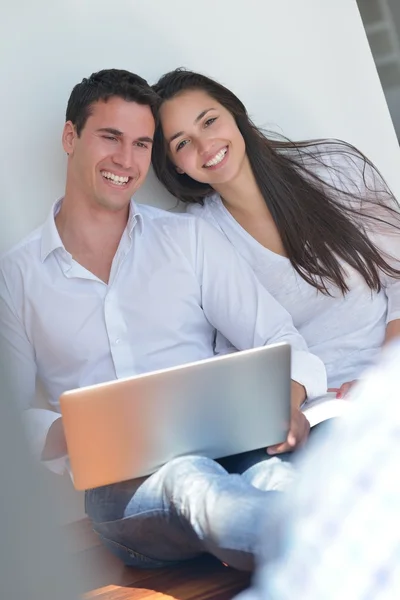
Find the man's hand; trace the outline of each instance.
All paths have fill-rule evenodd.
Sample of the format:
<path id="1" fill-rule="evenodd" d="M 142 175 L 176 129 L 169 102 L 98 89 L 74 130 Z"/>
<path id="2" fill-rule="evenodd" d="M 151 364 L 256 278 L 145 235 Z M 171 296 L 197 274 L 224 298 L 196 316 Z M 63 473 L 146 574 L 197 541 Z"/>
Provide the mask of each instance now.
<path id="1" fill-rule="evenodd" d="M 67 453 L 67 446 L 63 427 L 62 418 L 60 417 L 52 424 L 47 435 L 45 446 L 42 453 L 41 460 L 46 461 L 56 459 L 66 455 Z"/>
<path id="2" fill-rule="evenodd" d="M 296 382 L 292 381 L 291 398 L 291 418 L 290 429 L 286 441 L 284 442 L 267 448 L 267 453 L 273 455 L 291 451 L 304 445 L 308 438 L 310 427 L 309 422 L 300 409 L 300 407 L 306 398 L 306 393 L 303 386 Z"/>

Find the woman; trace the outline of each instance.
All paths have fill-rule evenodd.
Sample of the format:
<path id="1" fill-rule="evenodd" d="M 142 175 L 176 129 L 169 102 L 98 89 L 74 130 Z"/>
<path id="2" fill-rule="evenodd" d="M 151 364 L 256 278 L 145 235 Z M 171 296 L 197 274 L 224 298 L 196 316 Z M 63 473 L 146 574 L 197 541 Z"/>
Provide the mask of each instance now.
<path id="1" fill-rule="evenodd" d="M 399 247 L 400 217 L 396 201 L 378 171 L 363 154 L 345 142 L 322 140 L 295 142 L 265 136 L 249 119 L 245 106 L 231 91 L 208 77 L 188 71 L 178 69 L 163 76 L 154 87 L 161 99 L 159 119 L 153 151 L 153 165 L 157 176 L 171 194 L 188 205 L 188 211 L 205 218 L 219 228 L 250 264 L 263 284 L 291 314 L 295 325 L 307 342 L 310 350 L 323 360 L 327 369 L 329 386 L 337 391 L 338 397 L 344 396 L 351 385 L 378 358 L 382 345 L 400 333 L 400 284 Z"/>

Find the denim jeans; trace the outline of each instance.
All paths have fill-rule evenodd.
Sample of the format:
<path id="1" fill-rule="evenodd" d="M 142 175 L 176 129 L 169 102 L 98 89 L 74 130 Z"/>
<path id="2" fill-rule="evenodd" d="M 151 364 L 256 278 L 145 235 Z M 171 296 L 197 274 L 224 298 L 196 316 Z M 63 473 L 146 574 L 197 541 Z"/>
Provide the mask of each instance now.
<path id="1" fill-rule="evenodd" d="M 208 552 L 233 567 L 244 570 L 251 570 L 254 565 L 254 557 L 259 541 L 260 524 L 267 513 L 273 527 L 279 497 L 282 492 L 265 490 L 269 481 L 268 456 L 263 449 L 233 456 L 217 461 L 199 456 L 187 456 L 172 460 L 151 476 L 87 490 L 85 496 L 86 511 L 103 543 L 127 565 L 144 568 L 164 567 Z"/>

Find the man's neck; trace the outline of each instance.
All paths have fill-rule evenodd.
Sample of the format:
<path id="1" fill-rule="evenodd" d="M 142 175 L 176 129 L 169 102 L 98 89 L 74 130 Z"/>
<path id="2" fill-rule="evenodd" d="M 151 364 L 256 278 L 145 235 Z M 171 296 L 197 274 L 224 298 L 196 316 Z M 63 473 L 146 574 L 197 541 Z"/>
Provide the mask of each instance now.
<path id="1" fill-rule="evenodd" d="M 129 218 L 129 206 L 118 211 L 112 211 L 102 207 L 92 206 L 88 203 L 80 202 L 79 204 L 66 194 L 62 202 L 60 210 L 55 218 L 56 226 L 64 246 L 76 261 L 104 282 L 108 283 L 113 260 Z"/>
<path id="2" fill-rule="evenodd" d="M 59 234 L 67 251 L 74 255 L 81 252 L 90 253 L 104 252 L 107 248 L 117 248 L 128 221 L 129 215 L 129 206 L 118 211 L 112 211 L 100 206 L 92 205 L 88 202 L 78 202 L 70 195 L 66 193 L 63 199 L 60 210 L 56 216 L 55 221 Z"/>

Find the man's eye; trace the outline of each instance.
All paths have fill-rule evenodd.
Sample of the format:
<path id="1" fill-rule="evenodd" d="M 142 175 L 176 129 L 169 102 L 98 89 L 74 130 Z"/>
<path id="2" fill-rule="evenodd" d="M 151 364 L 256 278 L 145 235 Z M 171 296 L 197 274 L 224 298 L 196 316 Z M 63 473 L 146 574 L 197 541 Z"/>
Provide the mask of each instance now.
<path id="1" fill-rule="evenodd" d="M 142 142 L 138 142 L 137 141 L 136 146 L 142 148 L 146 148 L 148 147 L 146 143 Z"/>
<path id="2" fill-rule="evenodd" d="M 106 139 L 113 141 L 117 141 L 117 138 L 114 136 L 102 136 Z"/>

